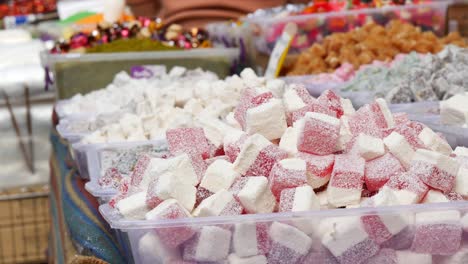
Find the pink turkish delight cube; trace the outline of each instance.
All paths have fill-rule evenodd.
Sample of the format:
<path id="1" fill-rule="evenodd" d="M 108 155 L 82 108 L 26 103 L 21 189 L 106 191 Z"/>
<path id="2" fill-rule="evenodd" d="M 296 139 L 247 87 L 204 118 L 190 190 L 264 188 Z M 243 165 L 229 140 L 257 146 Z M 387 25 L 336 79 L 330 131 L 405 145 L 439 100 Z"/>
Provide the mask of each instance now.
<path id="1" fill-rule="evenodd" d="M 371 191 L 377 191 L 392 177 L 400 174 L 406 171 L 397 158 L 390 153 L 388 153 L 383 156 L 367 162 L 365 168 L 365 175 L 364 179 L 366 184 L 367 189 Z"/>
<path id="2" fill-rule="evenodd" d="M 332 171 L 335 160 L 335 155 L 328 155 L 322 156 L 310 154 L 309 153 L 299 152 L 296 156 L 301 159 L 303 159 L 306 163 L 306 169 L 307 173 L 308 183 L 313 189 L 319 188 L 325 185 L 329 180 L 331 176 Z"/>
<path id="3" fill-rule="evenodd" d="M 387 187 L 392 190 L 394 194 L 398 199 L 400 204 L 412 204 L 419 203 L 424 197 L 429 190 L 428 186 L 423 183 L 418 177 L 411 172 L 406 172 L 399 175 L 390 178 L 384 186 L 383 188 Z"/>
<path id="4" fill-rule="evenodd" d="M 105 188 L 109 187 L 112 188 L 117 188 L 120 182 L 123 178 L 123 177 L 117 168 L 108 168 L 103 176 L 98 180 L 99 185 Z"/>
<path id="5" fill-rule="evenodd" d="M 268 264 L 296 263 L 308 254 L 312 244 L 312 239 L 304 233 L 298 229 L 292 226 L 278 222 L 274 222 L 270 227 L 269 234 L 271 242 L 271 246 L 270 251 L 268 255 Z"/>
<path id="6" fill-rule="evenodd" d="M 170 199 L 165 201 L 152 210 L 146 214 L 146 220 L 152 220 L 177 219 L 191 217 L 189 212 L 184 208 L 174 199 Z M 185 227 L 179 227 L 157 228 L 154 230 L 158 235 L 161 241 L 170 248 L 174 248 L 180 245 L 192 237 L 196 232 L 192 227 L 187 226 Z"/>
<path id="7" fill-rule="evenodd" d="M 284 159 L 275 164 L 272 169 L 269 176 L 269 181 L 270 189 L 277 199 L 281 198 L 280 197 L 281 191 L 288 188 L 292 188 L 307 184 L 306 165 L 305 161 L 298 159 Z"/>
<path id="8" fill-rule="evenodd" d="M 247 257 L 257 255 L 263 255 L 267 254 L 270 250 L 270 240 L 268 232 L 270 225 L 267 223 L 239 223 L 235 224 L 232 237 L 232 246 L 233 252 L 237 255 L 241 257 Z"/>
<path id="9" fill-rule="evenodd" d="M 376 116 L 372 109 L 370 105 L 365 105 L 349 117 L 349 126 L 350 130 L 353 135 L 358 135 L 361 133 L 379 138 L 381 138 L 384 136 L 383 129 L 377 120 Z"/>
<path id="10" fill-rule="evenodd" d="M 359 156 L 343 154 L 335 156 L 335 161 L 329 185 L 327 190 L 329 203 L 337 207 L 356 204 L 360 201 L 364 180 L 365 160 Z"/>
<path id="11" fill-rule="evenodd" d="M 344 110 L 341 104 L 341 99 L 337 94 L 330 90 L 328 90 L 324 92 L 319 96 L 317 101 L 324 106 L 335 113 L 335 117 L 339 118 L 344 114 Z"/>
<path id="12" fill-rule="evenodd" d="M 302 152 L 319 155 L 327 155 L 332 154 L 335 152 L 339 136 L 340 128 L 340 123 L 339 119 L 322 114 L 316 113 L 307 113 L 304 118 L 299 121 L 301 123 L 298 127 L 298 134 L 297 149 Z"/>
<path id="13" fill-rule="evenodd" d="M 208 159 L 210 156 L 210 146 L 202 128 L 176 128 L 167 130 L 166 134 L 166 138 L 168 142 L 169 149 L 172 155 L 185 154 L 192 156 L 200 156 L 204 159 Z"/>

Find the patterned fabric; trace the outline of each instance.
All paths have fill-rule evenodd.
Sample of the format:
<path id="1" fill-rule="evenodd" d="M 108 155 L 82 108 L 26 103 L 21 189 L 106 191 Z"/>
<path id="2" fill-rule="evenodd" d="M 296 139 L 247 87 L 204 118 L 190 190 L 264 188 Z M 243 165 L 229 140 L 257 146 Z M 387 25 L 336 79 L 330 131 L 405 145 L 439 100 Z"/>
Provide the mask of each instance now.
<path id="1" fill-rule="evenodd" d="M 50 198 L 52 219 L 51 248 L 49 251 L 50 257 L 57 263 L 69 263 L 79 254 L 88 256 L 92 256 L 110 263 L 126 263 L 125 254 L 119 242 L 115 231 L 112 230 L 107 223 L 101 216 L 97 209 L 99 205 L 96 199 L 89 194 L 84 188 L 85 181 L 81 179 L 75 168 L 69 161 L 69 147 L 66 141 L 59 136 L 55 130 L 51 133 L 52 152 L 50 161 L 51 175 L 51 191 Z"/>

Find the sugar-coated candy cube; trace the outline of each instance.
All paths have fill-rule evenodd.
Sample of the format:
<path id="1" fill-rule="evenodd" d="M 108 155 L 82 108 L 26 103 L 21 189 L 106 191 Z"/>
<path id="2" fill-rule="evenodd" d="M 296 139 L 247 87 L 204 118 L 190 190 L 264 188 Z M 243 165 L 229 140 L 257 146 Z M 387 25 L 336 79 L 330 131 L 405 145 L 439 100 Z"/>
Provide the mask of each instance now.
<path id="1" fill-rule="evenodd" d="M 432 130 L 430 128 L 426 127 L 425 127 L 418 136 L 419 138 L 423 143 L 425 147 L 429 149 L 434 151 L 439 152 L 445 155 L 449 155 L 453 152 L 451 147 L 446 140 L 442 138 Z"/>
<path id="2" fill-rule="evenodd" d="M 410 221 L 411 219 L 411 224 L 397 234 L 393 236 L 388 240 L 381 244 L 381 248 L 389 248 L 397 250 L 405 250 L 410 249 L 412 242 L 414 238 L 415 229 L 413 225 L 414 221 L 414 217 L 409 217 Z"/>
<path id="3" fill-rule="evenodd" d="M 406 123 L 410 121 L 410 120 L 407 113 L 395 113 L 394 112 L 393 117 L 395 124 L 395 126 L 398 126 Z"/>
<path id="4" fill-rule="evenodd" d="M 327 189 L 326 189 L 322 191 L 317 193 L 316 194 L 319 200 L 320 204 L 320 208 L 323 209 L 329 209 L 336 208 L 328 202 L 328 196 Z"/>
<path id="5" fill-rule="evenodd" d="M 453 210 L 449 210 L 443 211 L 424 212 L 416 213 L 415 222 L 416 227 L 414 239 L 412 245 L 411 250 L 418 253 L 423 253 L 441 255 L 450 255 L 455 254 L 460 247 L 462 236 L 462 227 L 460 223 L 460 212 Z"/>
<path id="6" fill-rule="evenodd" d="M 423 183 L 417 176 L 410 172 L 406 172 L 399 175 L 390 178 L 383 188 L 389 188 L 395 195 L 398 199 L 400 204 L 405 205 L 419 203 L 424 197 L 429 190 L 428 186 Z"/>
<path id="7" fill-rule="evenodd" d="M 200 155 L 204 159 L 210 158 L 210 147 L 206 138 L 204 132 L 202 128 L 176 128 L 167 130 L 166 137 L 171 154 L 175 155 L 183 153 L 189 154 L 191 156 L 196 156 Z"/>
<path id="8" fill-rule="evenodd" d="M 293 156 L 298 152 L 297 147 L 297 129 L 294 127 L 288 127 L 280 139 L 279 148 L 285 151 L 290 155 L 288 156 Z"/>
<path id="9" fill-rule="evenodd" d="M 214 194 L 214 193 L 207 190 L 202 187 L 198 186 L 197 189 L 196 196 L 195 207 L 199 207 L 197 206 L 204 200 Z"/>
<path id="10" fill-rule="evenodd" d="M 342 154 L 335 156 L 335 161 L 329 185 L 327 189 L 328 197 L 328 202 L 332 205 L 338 207 L 356 204 L 359 203 L 363 186 L 364 178 L 365 160 L 359 156 Z"/>
<path id="11" fill-rule="evenodd" d="M 202 262 L 204 261 L 209 262 L 214 262 L 223 260 L 227 258 L 229 252 L 231 239 L 231 232 L 223 228 L 215 226 L 203 226 L 198 233 L 183 245 L 183 260 Z"/>
<path id="12" fill-rule="evenodd" d="M 401 163 L 406 169 L 410 169 L 409 168 L 415 152 L 411 146 L 408 142 L 403 136 L 398 133 L 394 132 L 393 131 L 390 135 L 384 138 L 384 143 L 387 148 L 388 148 L 389 152 L 393 154 Z"/>
<path id="13" fill-rule="evenodd" d="M 341 104 L 341 99 L 337 94 L 330 90 L 327 90 L 321 94 L 317 99 L 318 102 L 334 112 L 336 117 L 339 118 L 344 114 L 344 110 Z"/>
<path id="14" fill-rule="evenodd" d="M 288 188 L 292 188 L 307 184 L 306 166 L 306 162 L 301 159 L 293 158 L 291 159 L 284 159 L 275 164 L 272 169 L 269 176 L 269 186 L 273 194 L 279 199 L 282 190 Z"/>
<path id="15" fill-rule="evenodd" d="M 271 91 L 276 98 L 282 98 L 285 91 L 286 86 L 286 82 L 284 80 L 278 79 L 269 79 L 271 80 L 267 80 L 266 87 L 269 91 Z"/>
<path id="16" fill-rule="evenodd" d="M 248 88 L 243 91 L 239 100 L 239 102 L 234 110 L 234 117 L 241 126 L 243 130 L 244 128 L 245 130 L 245 116 L 247 111 L 251 106 L 251 102 L 253 98 L 257 95 L 257 91 L 252 88 Z"/>
<path id="17" fill-rule="evenodd" d="M 375 255 L 379 250 L 379 246 L 371 239 L 369 237 L 367 233 L 363 228 L 360 221 L 360 217 L 349 216 L 347 217 L 329 218 L 322 220 L 328 223 L 329 228 L 323 231 L 322 244 L 335 256 L 339 263 L 346 264 L 362 263 L 366 260 Z"/>
<path id="18" fill-rule="evenodd" d="M 349 116 L 349 124 L 350 130 L 353 135 L 357 135 L 361 133 L 380 138 L 383 136 L 381 124 L 377 122 L 376 114 L 372 110 L 370 105 L 366 105 L 357 110 L 353 115 Z"/>
<path id="19" fill-rule="evenodd" d="M 140 186 L 141 182 L 151 181 L 150 172 L 151 166 L 151 157 L 146 154 L 142 154 L 138 159 L 135 165 L 131 175 L 131 185 L 134 186 Z"/>
<path id="20" fill-rule="evenodd" d="M 406 140 L 412 147 L 415 150 L 421 148 L 426 148 L 426 147 L 423 142 L 419 137 L 420 132 L 418 131 L 420 130 L 422 131 L 424 127 L 421 127 L 421 129 L 419 129 L 420 124 L 415 122 L 409 121 L 409 122 L 402 124 L 401 124 L 397 126 L 392 129 L 389 129 L 386 131 L 395 132 L 403 136 Z M 414 128 L 417 126 L 418 128 Z M 422 123 L 421 126 L 423 126 Z"/>
<path id="21" fill-rule="evenodd" d="M 291 212 L 306 211 L 320 209 L 320 202 L 318 198 L 311 187 L 307 185 L 299 187 L 286 189 L 281 192 L 281 195 L 279 209 L 280 212 L 284 212 L 293 211 Z"/>
<path id="22" fill-rule="evenodd" d="M 336 151 L 341 151 L 345 150 L 347 144 L 352 140 L 353 136 L 353 135 L 350 129 L 348 116 L 343 116 L 340 120 L 340 129 L 339 136 L 336 148 Z"/>
<path id="23" fill-rule="evenodd" d="M 384 243 L 407 227 L 411 223 L 409 215 L 402 213 L 403 214 L 392 213 L 394 214 L 368 215 L 361 216 L 362 226 L 372 240 L 379 244 Z M 372 197 L 363 204 L 372 206 L 373 207 L 378 207 L 396 205 L 400 204 L 396 196 L 395 197 L 392 191 L 386 188 L 384 188 L 377 194 Z"/>
<path id="24" fill-rule="evenodd" d="M 277 146 L 273 144 L 262 136 L 256 133 L 248 138 L 243 145 L 241 150 L 234 163 L 234 170 L 244 175 L 253 176 L 268 176 L 275 163 L 280 160 L 287 158 L 288 154 Z"/>
<path id="25" fill-rule="evenodd" d="M 300 109 L 304 107 L 309 103 L 315 100 L 302 85 L 290 85 L 285 91 L 283 95 L 283 101 L 285 108 L 287 112 L 292 112 Z"/>
<path id="26" fill-rule="evenodd" d="M 234 118 L 234 112 L 230 112 L 225 118 L 225 121 L 227 125 L 231 126 L 231 127 L 236 129 L 241 130 L 242 128 L 238 121 Z"/>
<path id="27" fill-rule="evenodd" d="M 116 188 L 119 184 L 123 177 L 122 175 L 117 168 L 108 168 L 99 180 L 98 183 L 99 185 L 105 188 L 107 187 Z"/>
<path id="28" fill-rule="evenodd" d="M 245 141 L 248 137 L 248 135 L 242 131 L 238 130 L 235 130 L 230 132 L 230 133 L 226 135 L 223 141 L 225 155 L 228 156 L 231 162 L 234 162 L 237 157 L 238 156 Z"/>
<path id="29" fill-rule="evenodd" d="M 340 123 L 339 119 L 326 115 L 318 113 L 308 113 L 298 122 L 298 134 L 297 149 L 302 152 L 320 155 L 327 155 L 335 152 L 339 136 L 340 128 Z"/>
<path id="30" fill-rule="evenodd" d="M 233 164 L 225 160 L 220 159 L 215 161 L 208 167 L 202 180 L 200 186 L 214 193 L 222 189 L 229 189 L 233 183 L 237 178 L 241 176 L 238 172 L 234 171 Z"/>
<path id="31" fill-rule="evenodd" d="M 410 169 L 419 179 L 429 186 L 444 192 L 450 192 L 453 188 L 455 184 L 455 179 L 459 169 L 459 164 L 453 159 L 440 153 L 423 149 L 418 149 L 415 154 Z"/>
<path id="32" fill-rule="evenodd" d="M 367 162 L 365 166 L 365 174 L 364 178 L 366 185 L 367 189 L 371 191 L 377 191 L 391 178 L 400 174 L 404 172 L 405 170 L 398 159 L 391 153 L 388 153 L 383 156 L 377 158 Z"/>
<path id="33" fill-rule="evenodd" d="M 168 172 L 161 175 L 156 179 L 152 181 L 149 185 L 146 199 L 146 203 L 149 208 L 154 208 L 158 205 L 165 200 L 172 198 L 176 199 L 187 211 L 192 211 L 196 200 L 196 194 L 197 190 L 194 186 L 181 182 L 172 172 Z"/>
<path id="34" fill-rule="evenodd" d="M 382 139 L 363 134 L 362 133 L 357 136 L 352 151 L 356 151 L 354 152 L 359 155 L 367 161 L 374 159 L 381 156 L 385 154 L 385 149 L 384 144 Z"/>
<path id="35" fill-rule="evenodd" d="M 272 99 L 267 102 L 255 107 L 253 107 L 247 110 L 245 118 L 245 131 L 249 134 L 255 134 L 257 133 L 262 135 L 266 138 L 270 140 L 277 139 L 281 137 L 287 127 L 285 112 L 282 102 L 278 99 Z"/>
<path id="36" fill-rule="evenodd" d="M 243 177 L 236 182 L 231 188 L 231 191 L 233 191 L 234 195 L 239 201 L 246 211 L 248 213 L 272 213 L 276 205 L 276 199 L 272 193 L 268 185 L 268 181 L 266 177 L 260 176 L 256 177 Z"/>
<path id="37" fill-rule="evenodd" d="M 398 261 L 397 256 L 395 250 L 387 248 L 381 248 L 378 253 L 365 261 L 364 263 L 367 264 L 398 264 Z"/>
<path id="38" fill-rule="evenodd" d="M 348 99 L 340 98 L 341 105 L 343 109 L 343 116 L 349 116 L 355 113 L 356 111 L 350 99 Z"/>
<path id="39" fill-rule="evenodd" d="M 315 210 L 320 210 L 320 202 L 318 198 L 311 187 L 307 185 L 295 188 L 284 189 L 281 193 L 279 208 L 279 212 L 295 212 Z M 307 234 L 313 234 L 316 230 L 316 226 L 317 222 L 309 218 L 305 217 L 300 219 L 295 219 L 291 221 L 291 224 L 298 228 L 300 230 Z"/>
<path id="40" fill-rule="evenodd" d="M 314 189 L 319 188 L 325 185 L 329 180 L 331 176 L 332 171 L 335 160 L 335 155 L 331 155 L 321 156 L 310 154 L 302 152 L 297 153 L 297 157 L 305 161 L 306 163 L 307 180 L 309 185 Z"/>
<path id="41" fill-rule="evenodd" d="M 259 255 L 248 257 L 242 258 L 234 254 L 230 254 L 228 257 L 228 264 L 267 264 L 267 258 L 264 256 L 266 255 Z"/>
<path id="42" fill-rule="evenodd" d="M 210 196 L 201 202 L 197 208 L 193 211 L 193 215 L 197 217 L 215 216 L 228 215 L 240 215 L 243 209 L 239 202 L 238 202 L 230 192 L 224 189 L 222 189 Z"/>
<path id="43" fill-rule="evenodd" d="M 468 167 L 464 167 L 462 165 L 459 169 L 459 170 L 456 177 L 454 191 L 459 194 L 463 196 L 464 198 L 468 198 Z"/>
<path id="44" fill-rule="evenodd" d="M 145 218 L 148 220 L 171 219 L 187 218 L 191 216 L 189 212 L 181 205 L 174 199 L 168 199 L 157 206 L 157 207 L 146 213 Z M 165 227 L 154 229 L 160 239 L 163 243 L 171 248 L 175 248 L 192 237 L 196 231 L 191 227 L 184 226 L 180 227 L 175 227 L 165 228 Z"/>
<path id="45" fill-rule="evenodd" d="M 268 255 L 268 264 L 285 263 L 296 263 L 308 253 L 310 248 L 312 244 L 312 239 L 302 232 L 296 228 L 292 226 L 285 224 L 277 222 L 272 222 L 274 223 L 270 226 L 269 233 L 271 241 L 271 247 L 270 251 Z"/>
<path id="46" fill-rule="evenodd" d="M 429 190 L 425 196 L 421 203 L 436 203 L 447 202 L 451 201 L 441 192 L 436 190 Z"/>
<path id="47" fill-rule="evenodd" d="M 198 125 L 203 128 L 204 134 L 209 143 L 213 144 L 215 149 L 222 148 L 223 141 L 225 136 L 235 129 L 231 127 L 224 122 L 217 118 L 208 116 L 204 115 L 206 116 L 201 116 L 196 119 Z"/>
<path id="48" fill-rule="evenodd" d="M 395 124 L 392 113 L 391 112 L 388 107 L 386 102 L 385 99 L 379 98 L 378 97 L 372 105 L 371 103 L 371 108 L 376 117 L 377 122 L 381 128 L 393 128 Z"/>
<path id="49" fill-rule="evenodd" d="M 263 255 L 268 253 L 270 249 L 270 241 L 268 233 L 269 225 L 265 223 L 237 223 L 234 227 L 232 240 L 232 244 L 233 252 L 238 256 L 243 258 L 258 255 Z"/>
<path id="50" fill-rule="evenodd" d="M 164 244 L 155 232 L 150 231 L 141 237 L 138 242 L 138 253 L 140 257 L 139 261 L 143 264 L 168 263 L 168 261 L 180 259 L 179 250 L 175 248 L 171 248 Z"/>
<path id="51" fill-rule="evenodd" d="M 264 86 L 265 82 L 266 81 L 264 77 L 258 77 L 254 71 L 250 68 L 245 68 L 240 74 L 240 76 L 244 82 L 244 84 L 248 87 L 253 87 Z"/>
<path id="52" fill-rule="evenodd" d="M 130 219 L 144 219 L 146 214 L 149 209 L 146 204 L 146 192 L 141 192 L 134 194 L 122 199 L 116 203 L 116 207 L 120 214 L 122 214 L 125 218 Z"/>
<path id="53" fill-rule="evenodd" d="M 457 252 L 450 256 L 436 256 L 434 257 L 435 261 L 433 262 L 440 264 L 463 264 L 468 263 L 468 247 L 464 244 Z M 412 262 L 415 263 L 417 262 Z"/>
<path id="54" fill-rule="evenodd" d="M 289 113 L 288 114 L 287 119 L 288 117 L 288 125 L 294 125 L 297 121 L 301 119 L 308 113 L 319 113 L 330 116 L 335 118 L 336 117 L 336 113 L 322 104 L 320 104 L 317 100 L 313 100 L 305 106 L 299 109 Z"/>

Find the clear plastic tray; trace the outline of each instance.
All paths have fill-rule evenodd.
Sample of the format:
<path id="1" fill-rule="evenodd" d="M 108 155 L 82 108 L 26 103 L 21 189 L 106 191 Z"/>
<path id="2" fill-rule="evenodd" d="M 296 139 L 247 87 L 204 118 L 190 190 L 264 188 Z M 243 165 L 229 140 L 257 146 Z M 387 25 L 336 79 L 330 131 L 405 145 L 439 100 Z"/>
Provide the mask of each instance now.
<path id="1" fill-rule="evenodd" d="M 194 232 L 202 230 L 213 229 L 225 234 L 228 238 L 205 240 L 204 248 L 206 252 L 216 254 L 218 259 L 211 263 L 226 263 L 221 259 L 234 250 L 233 243 L 229 238 L 233 236 L 234 230 L 240 225 L 264 226 L 268 235 L 273 225 L 285 227 L 280 235 L 286 238 L 289 245 L 304 246 L 303 251 L 308 253 L 307 257 L 294 262 L 295 254 L 287 254 L 278 245 L 271 244 L 270 253 L 283 258 L 272 263 L 340 263 L 335 261 L 326 262 L 326 258 L 330 259 L 331 253 L 321 244 L 326 233 L 334 238 L 335 249 L 339 248 L 346 249 L 346 245 L 367 244 L 363 248 L 351 250 L 343 263 L 362 263 L 349 258 L 361 255 L 373 255 L 379 247 L 365 235 L 363 219 L 368 223 L 379 218 L 388 226 L 401 226 L 391 238 L 380 244 L 380 248 L 387 248 L 412 251 L 417 249 L 421 253 L 427 253 L 428 245 L 439 245 L 443 247 L 455 243 L 456 254 L 467 254 L 466 247 L 457 247 L 468 242 L 466 225 L 460 220 L 468 210 L 468 202 L 448 202 L 450 203 L 427 204 L 373 208 L 335 209 L 315 211 L 215 217 L 195 218 L 168 220 L 126 220 L 114 209 L 107 204 L 99 206 L 99 210 L 111 227 L 128 235 L 128 241 L 134 263 L 182 263 L 176 261 L 183 253 L 183 247 L 191 243 L 191 239 L 176 248 L 170 248 L 161 243 L 188 230 Z M 433 263 L 463 263 L 461 262 L 441 262 L 453 255 L 453 251 L 447 256 L 432 255 Z M 293 240 L 298 230 L 298 226 L 310 239 L 302 237 L 301 242 Z M 465 235 L 462 235 L 463 225 L 465 225 Z M 456 217 L 443 217 L 451 214 Z M 189 263 L 207 263 L 194 261 Z M 170 257 L 175 262 L 169 262 Z M 422 224 L 421 219 L 426 220 Z"/>
<path id="2" fill-rule="evenodd" d="M 41 53 L 41 61 L 43 66 L 46 67 L 53 76 L 56 91 L 58 99 L 66 99 L 78 93 L 86 93 L 104 87 L 111 82 L 116 74 L 123 70 L 130 72 L 131 67 L 138 65 L 153 65 L 158 64 L 167 66 L 168 70 L 174 66 L 183 66 L 191 69 L 197 67 L 214 72 L 221 78 L 223 78 L 229 75 L 234 64 L 239 58 L 240 50 L 236 48 L 209 48 L 207 49 L 196 49 L 185 51 L 171 51 L 137 52 L 105 53 L 101 54 L 80 54 L 76 53 L 62 54 L 50 54 L 46 52 Z"/>
<path id="3" fill-rule="evenodd" d="M 244 19 L 253 25 L 255 34 L 254 37 L 255 45 L 258 51 L 265 54 L 270 54 L 277 40 L 281 35 L 282 31 L 286 24 L 290 22 L 297 24 L 299 32 L 294 40 L 290 49 L 290 53 L 297 53 L 310 47 L 314 42 L 319 41 L 326 36 L 336 32 L 346 32 L 355 28 L 361 26 L 371 19 L 378 23 L 383 25 L 396 18 L 410 22 L 420 27 L 424 30 L 431 30 L 440 35 L 445 34 L 446 22 L 446 14 L 448 6 L 452 1 L 448 0 L 440 0 L 422 4 L 409 4 L 402 6 L 389 6 L 381 8 L 373 8 L 335 12 L 276 17 L 267 12 L 268 16 L 251 16 Z"/>
<path id="4" fill-rule="evenodd" d="M 70 131 L 69 128 L 69 124 L 73 122 L 80 122 L 80 120 L 84 121 L 82 122 L 86 122 L 86 118 L 85 120 L 82 119 L 78 120 L 76 119 L 61 119 L 56 127 L 56 129 L 60 136 L 65 139 L 71 144 L 79 142 L 82 138 L 90 133 L 90 132 L 81 131 L 81 132 Z"/>
<path id="5" fill-rule="evenodd" d="M 440 110 L 439 106 L 440 102 L 417 102 L 419 103 L 403 104 L 392 104 L 389 106 L 392 112 L 406 112 L 410 119 L 423 123 L 428 126 L 436 132 L 442 133 L 453 148 L 459 146 L 463 146 L 468 147 L 468 128 L 466 128 L 459 126 L 442 124 L 440 118 Z"/>
<path id="6" fill-rule="evenodd" d="M 90 181 L 86 184 L 86 188 L 93 196 L 98 197 L 112 196 L 116 194 L 117 190 L 111 187 L 103 187 L 99 184 L 99 180 L 105 173 L 107 169 L 120 165 L 124 171 L 125 170 L 130 171 L 132 164 L 125 164 L 122 162 L 133 159 L 136 163 L 137 153 L 148 152 L 155 156 L 167 154 L 168 149 L 166 139 L 161 139 L 159 140 L 153 140 L 133 142 L 105 143 L 95 144 L 91 144 L 83 146 L 83 150 L 85 158 L 81 160 L 77 159 L 77 162 L 86 162 L 86 164 L 78 165 L 78 167 L 86 168 L 88 170 L 85 174 L 89 175 Z M 122 172 L 125 175 L 129 177 L 131 175 L 126 174 Z M 122 156 L 124 152 L 126 156 Z"/>

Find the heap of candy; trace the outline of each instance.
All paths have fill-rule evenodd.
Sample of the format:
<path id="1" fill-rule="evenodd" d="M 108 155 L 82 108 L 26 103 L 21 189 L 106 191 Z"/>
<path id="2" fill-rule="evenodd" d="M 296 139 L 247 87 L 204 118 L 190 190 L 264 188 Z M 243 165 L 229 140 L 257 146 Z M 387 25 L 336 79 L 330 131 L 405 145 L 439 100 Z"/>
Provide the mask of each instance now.
<path id="1" fill-rule="evenodd" d="M 173 89 L 170 100 L 168 101 L 173 101 L 176 93 L 175 89 L 170 86 L 178 87 L 181 89 L 201 80 L 212 82 L 218 81 L 218 77 L 214 73 L 199 69 L 191 70 L 181 67 L 174 67 L 168 73 L 165 66 L 158 66 L 144 66 L 142 70 L 134 71 L 131 76 L 124 72 L 118 73 L 114 78 L 113 82 L 103 89 L 97 90 L 84 95 L 78 94 L 67 100 L 58 103 L 56 110 L 61 118 L 76 116 L 108 114 L 127 109 L 135 108 L 135 105 L 143 99 L 150 96 L 153 91 L 155 97 L 161 92 Z M 153 100 L 160 100 L 165 98 L 156 98 Z"/>
<path id="2" fill-rule="evenodd" d="M 447 45 L 442 51 L 435 55 L 430 54 L 424 55 L 413 53 L 397 61 L 390 67 L 385 67 L 377 66 L 367 67 L 360 71 L 347 83 L 341 89 L 344 91 L 375 91 L 377 96 L 385 98 L 388 102 L 399 103 L 421 101 L 434 101 L 443 100 L 452 97 L 453 95 L 465 92 L 468 86 L 468 80 L 465 73 L 468 71 L 468 49 L 458 47 L 451 45 Z"/>
<path id="3" fill-rule="evenodd" d="M 386 25 L 392 20 L 396 19 L 410 23 L 420 27 L 425 31 L 430 31 L 435 32 L 439 36 L 445 32 L 446 8 L 449 3 L 448 1 L 365 1 L 345 0 L 343 1 L 315 1 L 307 8 L 301 6 L 289 5 L 284 8 L 275 8 L 262 10 L 258 10 L 254 13 L 249 15 L 247 19 L 249 23 L 257 25 L 256 29 L 258 37 L 257 40 L 257 47 L 261 52 L 269 54 L 273 49 L 277 41 L 280 37 L 287 23 L 295 23 L 299 30 L 291 44 L 290 53 L 297 53 L 303 51 L 315 43 L 322 40 L 327 36 L 334 33 L 347 32 L 363 26 L 370 21 L 374 22 L 381 25 Z M 385 8 L 375 8 L 382 6 L 395 4 L 397 2 L 399 4 L 405 2 L 405 6 Z M 353 11 L 344 13 L 343 10 L 353 9 Z"/>
<path id="4" fill-rule="evenodd" d="M 246 69 L 239 75 L 235 75 L 219 81 L 213 74 L 198 70 L 192 71 L 187 71 L 183 68 L 178 67 L 171 70 L 168 75 L 163 74 L 160 79 L 154 81 L 129 79 L 126 75 L 117 76 L 120 84 L 123 78 L 125 85 L 116 88 L 103 90 L 92 93 L 84 98 L 80 97 L 76 100 L 77 104 L 71 104 L 69 110 L 86 109 L 90 111 L 94 108 L 117 111 L 121 110 L 117 121 L 114 121 L 115 115 L 111 115 L 105 125 L 83 138 L 82 143 L 93 143 L 127 141 L 135 141 L 164 138 L 167 129 L 178 127 L 203 126 L 213 127 L 212 136 L 219 139 L 214 140 L 218 148 L 223 138 L 215 131 L 229 125 L 234 127 L 238 126 L 234 113 L 230 113 L 237 105 L 242 93 L 253 83 L 266 86 L 278 90 L 284 89 L 285 83 L 280 80 L 273 80 L 267 81 L 256 76 L 252 69 Z"/>
<path id="5" fill-rule="evenodd" d="M 102 23 L 89 33 L 85 32 L 79 32 L 71 36 L 68 41 L 63 40 L 56 42 L 50 53 L 65 53 L 76 50 L 87 49 L 91 52 L 102 52 L 106 51 L 106 46 L 112 49 L 111 42 L 131 39 L 150 40 L 154 40 L 154 45 L 149 45 L 145 42 L 152 50 L 158 49 L 163 50 L 174 48 L 188 49 L 202 47 L 209 47 L 210 45 L 206 31 L 197 28 L 193 28 L 188 30 L 177 24 L 168 25 L 164 25 L 161 19 L 152 20 L 148 18 L 141 18 L 138 20 L 112 24 L 106 23 Z M 138 41 L 126 43 L 136 45 L 135 50 L 141 50 L 138 45 Z M 113 50 L 107 51 L 112 53 Z"/>
<path id="6" fill-rule="evenodd" d="M 393 60 L 395 56 L 401 53 L 405 54 L 414 51 L 421 53 L 435 53 L 441 51 L 446 44 L 454 44 L 463 47 L 467 45 L 458 33 L 450 33 L 447 37 L 439 38 L 431 32 L 421 32 L 420 28 L 395 20 L 385 27 L 372 23 L 367 24 L 361 28 L 356 29 L 346 33 L 336 33 L 324 39 L 321 44 L 315 44 L 306 51 L 303 52 L 289 71 L 287 75 L 297 75 L 314 74 L 333 71 L 346 62 L 350 63 L 357 69 L 362 65 L 368 64 L 375 60 L 385 61 L 389 60 Z"/>
<path id="7" fill-rule="evenodd" d="M 140 220 L 156 220 L 280 212 L 293 212 L 342 207 L 374 207 L 450 201 L 468 199 L 468 165 L 467 161 L 468 149 L 458 148 L 453 152 L 445 139 L 422 124 L 410 121 L 404 113 L 392 114 L 382 98 L 355 111 L 349 101 L 327 90 L 318 98 L 311 97 L 303 87 L 292 86 L 272 91 L 263 87 L 261 80 L 252 78 L 244 91 L 233 113 L 240 129 L 218 126 L 211 122 L 199 127 L 169 129 L 166 135 L 170 153 L 168 158 L 155 158 L 150 155 L 141 155 L 129 180 L 121 182 L 121 193 L 109 202 L 127 219 Z M 457 211 L 435 211 L 412 214 L 402 212 L 383 214 L 329 218 L 323 220 L 294 218 L 281 222 L 252 222 L 240 221 L 236 224 L 162 227 L 149 231 L 139 239 L 138 250 L 148 263 L 156 263 L 184 261 L 191 263 L 356 263 L 375 263 L 386 258 L 400 264 L 412 258 L 417 263 L 424 263 L 434 255 L 450 256 L 459 250 L 462 237 L 461 214 Z"/>

